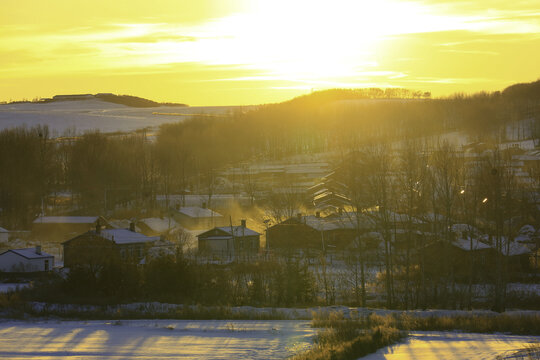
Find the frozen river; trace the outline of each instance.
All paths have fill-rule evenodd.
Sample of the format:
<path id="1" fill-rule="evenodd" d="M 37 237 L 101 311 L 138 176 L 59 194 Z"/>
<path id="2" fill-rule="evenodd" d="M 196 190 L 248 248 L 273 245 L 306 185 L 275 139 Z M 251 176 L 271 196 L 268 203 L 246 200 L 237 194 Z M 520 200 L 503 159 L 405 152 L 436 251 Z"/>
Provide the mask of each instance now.
<path id="1" fill-rule="evenodd" d="M 161 320 L 127 320 L 118 322 L 110 321 L 52 321 L 34 322 L 12 321 L 0 322 L 0 359 L 189 359 L 283 359 L 310 346 L 316 330 L 311 328 L 309 321 L 219 321 L 215 320 L 203 321 Z"/>

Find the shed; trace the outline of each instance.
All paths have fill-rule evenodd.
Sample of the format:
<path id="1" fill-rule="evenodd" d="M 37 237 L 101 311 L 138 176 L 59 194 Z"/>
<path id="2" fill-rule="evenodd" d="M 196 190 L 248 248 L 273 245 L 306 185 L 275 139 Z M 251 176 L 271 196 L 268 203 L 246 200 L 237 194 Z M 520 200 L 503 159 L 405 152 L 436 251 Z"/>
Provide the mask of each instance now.
<path id="1" fill-rule="evenodd" d="M 13 249 L 0 253 L 0 271 L 9 272 L 33 272 L 50 271 L 54 265 L 54 256 L 50 254 L 41 251 L 41 246 L 37 246 L 34 248 Z"/>
<path id="2" fill-rule="evenodd" d="M 246 227 L 246 222 L 242 219 L 242 224 L 239 226 L 216 227 L 212 229 L 197 235 L 199 252 L 205 254 L 209 254 L 225 256 L 233 256 L 243 254 L 254 254 L 258 253 L 260 246 L 260 233 Z"/>

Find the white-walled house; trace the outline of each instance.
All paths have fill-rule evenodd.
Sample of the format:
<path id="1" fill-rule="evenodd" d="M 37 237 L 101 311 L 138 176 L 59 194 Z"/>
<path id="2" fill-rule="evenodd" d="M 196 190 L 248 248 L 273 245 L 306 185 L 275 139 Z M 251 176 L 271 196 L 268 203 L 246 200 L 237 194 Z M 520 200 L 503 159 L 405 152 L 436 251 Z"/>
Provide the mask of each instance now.
<path id="1" fill-rule="evenodd" d="M 0 254 L 0 271 L 7 272 L 31 272 L 48 271 L 52 269 L 54 265 L 54 256 L 47 253 L 42 252 L 40 246 L 36 246 L 35 248 L 15 249 L 8 250 Z"/>

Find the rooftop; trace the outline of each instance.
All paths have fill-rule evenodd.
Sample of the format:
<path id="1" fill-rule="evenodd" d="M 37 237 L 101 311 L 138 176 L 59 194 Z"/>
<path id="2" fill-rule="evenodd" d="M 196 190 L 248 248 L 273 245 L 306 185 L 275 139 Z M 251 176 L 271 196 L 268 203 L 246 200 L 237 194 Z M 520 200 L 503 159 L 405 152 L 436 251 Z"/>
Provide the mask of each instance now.
<path id="1" fill-rule="evenodd" d="M 117 244 L 125 244 L 142 243 L 153 242 L 159 240 L 160 238 L 159 236 L 155 236 L 151 237 L 135 232 L 131 231 L 128 229 L 104 229 L 100 231 L 102 237 L 112 241 Z"/>
<path id="2" fill-rule="evenodd" d="M 193 218 L 205 218 L 222 217 L 222 215 L 212 210 L 207 208 L 195 207 L 182 207 L 176 211 L 180 213 Z"/>
<path id="3" fill-rule="evenodd" d="M 246 236 L 256 236 L 261 234 L 257 232 L 246 227 L 238 226 L 233 226 L 231 232 L 231 226 L 227 226 L 225 227 L 219 227 L 217 228 L 221 230 L 227 232 L 227 233 L 237 237 Z"/>
<path id="4" fill-rule="evenodd" d="M 41 216 L 36 219 L 32 222 L 35 224 L 47 223 L 48 224 L 93 224 L 98 220 L 99 216 Z"/>
<path id="5" fill-rule="evenodd" d="M 24 257 L 28 259 L 36 259 L 53 257 L 53 255 L 43 252 L 40 253 L 42 254 L 38 254 L 35 247 L 31 248 L 15 249 L 7 250 L 5 253 L 10 251 Z"/>
<path id="6" fill-rule="evenodd" d="M 164 233 L 179 227 L 179 225 L 176 221 L 171 218 L 146 218 L 139 221 L 144 224 L 153 231 L 159 233 Z"/>

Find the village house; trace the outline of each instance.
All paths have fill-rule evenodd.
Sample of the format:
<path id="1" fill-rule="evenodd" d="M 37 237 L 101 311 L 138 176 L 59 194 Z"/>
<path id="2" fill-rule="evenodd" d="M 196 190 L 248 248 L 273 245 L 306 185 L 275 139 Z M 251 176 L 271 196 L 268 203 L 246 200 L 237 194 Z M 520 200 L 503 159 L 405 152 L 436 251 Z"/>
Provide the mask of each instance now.
<path id="1" fill-rule="evenodd" d="M 374 226 L 374 222 L 369 218 L 365 216 L 360 216 L 358 223 L 355 213 L 346 212 L 336 213 L 323 218 L 319 211 L 314 215 L 305 215 L 299 214 L 273 226 L 268 229 L 267 236 L 268 247 L 272 249 L 287 250 L 301 250 L 312 249 L 329 250 L 333 249 L 338 250 L 344 250 L 349 247 L 354 246 L 353 242 L 360 235 L 372 230 Z"/>
<path id="2" fill-rule="evenodd" d="M 150 237 L 136 232 L 133 222 L 129 229 L 101 229 L 98 223 L 95 230 L 90 230 L 63 243 L 64 255 L 64 266 L 68 268 L 78 265 L 87 265 L 102 264 L 106 262 L 117 260 L 118 261 L 137 264 L 142 263 L 148 251 L 160 238 L 159 236 Z"/>
<path id="3" fill-rule="evenodd" d="M 246 221 L 242 220 L 240 226 L 233 226 L 217 227 L 202 233 L 197 236 L 198 240 L 198 249 L 201 254 L 212 255 L 224 257 L 233 257 L 239 255 L 253 255 L 259 253 L 260 243 L 260 233 L 246 227 Z"/>
<path id="4" fill-rule="evenodd" d="M 50 271 L 54 265 L 54 256 L 48 253 L 42 252 L 41 247 L 39 245 L 34 248 L 14 249 L 8 250 L 0 254 L 0 271 L 7 272 L 37 272 Z"/>
<path id="5" fill-rule="evenodd" d="M 451 272 L 456 279 L 464 281 L 469 277 L 472 270 L 473 282 L 492 281 L 492 276 L 496 273 L 497 259 L 502 255 L 507 276 L 511 279 L 516 279 L 527 273 L 532 271 L 531 257 L 533 253 L 529 248 L 516 241 L 507 242 L 506 237 L 501 237 L 500 252 L 498 251 L 494 239 L 486 235 L 473 234 L 469 232 L 468 234 L 458 235 L 448 243 L 438 240 L 431 242 L 416 251 L 417 262 L 424 262 L 427 274 L 443 274 L 445 261 L 443 259 L 447 258 L 446 264 L 449 264 Z"/>
<path id="6" fill-rule="evenodd" d="M 53 241 L 61 242 L 88 231 L 94 228 L 98 222 L 109 227 L 107 222 L 102 216 L 40 216 L 33 221 L 32 226 L 32 235 L 38 238 Z"/>

